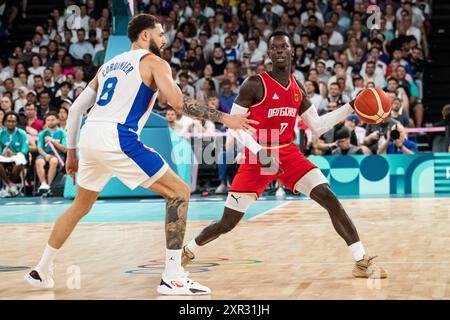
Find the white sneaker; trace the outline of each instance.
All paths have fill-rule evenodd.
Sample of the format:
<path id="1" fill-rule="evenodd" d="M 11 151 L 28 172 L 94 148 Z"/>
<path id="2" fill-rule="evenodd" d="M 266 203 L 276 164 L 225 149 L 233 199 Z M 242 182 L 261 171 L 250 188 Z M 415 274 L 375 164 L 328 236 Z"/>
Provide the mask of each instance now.
<path id="1" fill-rule="evenodd" d="M 161 282 L 157 289 L 157 293 L 164 295 L 206 295 L 211 293 L 211 290 L 207 287 L 195 282 L 188 278 L 188 272 L 179 277 L 171 279 L 167 279 L 163 272 Z"/>
<path id="2" fill-rule="evenodd" d="M 50 189 L 50 186 L 46 183 L 42 183 L 38 189 L 38 191 L 46 191 Z"/>
<path id="3" fill-rule="evenodd" d="M 275 193 L 276 198 L 284 198 L 286 197 L 286 193 L 282 187 L 281 187 L 277 189 L 276 194 Z"/>
<path id="4" fill-rule="evenodd" d="M 0 192 L 0 198 L 4 198 L 9 196 L 9 193 L 7 189 L 1 189 Z"/>
<path id="5" fill-rule="evenodd" d="M 222 183 L 216 188 L 215 193 L 218 194 L 222 194 L 227 192 L 227 186 L 226 188 L 225 184 Z"/>
<path id="6" fill-rule="evenodd" d="M 8 192 L 11 197 L 16 197 L 19 193 L 19 191 L 16 185 L 12 185 L 12 186 L 8 188 Z"/>
<path id="7" fill-rule="evenodd" d="M 50 289 L 54 287 L 53 273 L 52 268 L 51 268 L 50 272 L 44 276 L 44 274 L 39 274 L 38 271 L 34 270 L 28 273 L 24 276 L 24 279 L 27 283 L 36 288 L 46 289 Z"/>

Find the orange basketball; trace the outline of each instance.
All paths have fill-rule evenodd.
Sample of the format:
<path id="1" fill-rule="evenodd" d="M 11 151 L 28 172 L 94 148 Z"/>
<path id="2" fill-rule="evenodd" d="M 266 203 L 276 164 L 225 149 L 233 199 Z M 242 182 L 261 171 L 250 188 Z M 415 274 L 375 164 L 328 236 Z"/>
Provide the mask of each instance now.
<path id="1" fill-rule="evenodd" d="M 354 105 L 355 111 L 359 118 L 364 122 L 371 124 L 376 124 L 381 122 L 388 117 L 391 109 L 391 99 L 380 87 L 371 88 L 365 89 L 356 97 Z"/>

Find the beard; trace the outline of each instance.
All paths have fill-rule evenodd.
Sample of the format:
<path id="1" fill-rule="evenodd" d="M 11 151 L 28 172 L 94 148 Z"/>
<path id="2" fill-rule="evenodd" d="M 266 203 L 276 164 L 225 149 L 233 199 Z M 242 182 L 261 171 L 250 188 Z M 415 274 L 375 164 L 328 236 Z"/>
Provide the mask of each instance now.
<path id="1" fill-rule="evenodd" d="M 161 57 L 161 52 L 159 47 L 158 49 L 158 47 L 153 39 L 150 39 L 149 47 L 149 51 L 150 51 L 154 54 L 159 57 Z"/>

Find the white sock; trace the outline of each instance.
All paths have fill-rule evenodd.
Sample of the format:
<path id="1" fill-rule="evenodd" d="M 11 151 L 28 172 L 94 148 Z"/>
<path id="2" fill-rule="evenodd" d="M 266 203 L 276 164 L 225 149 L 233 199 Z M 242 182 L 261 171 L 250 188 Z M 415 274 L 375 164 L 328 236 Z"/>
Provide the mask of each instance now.
<path id="1" fill-rule="evenodd" d="M 193 253 L 195 254 L 199 247 L 195 240 L 195 238 L 193 238 L 187 245 L 186 247 Z"/>
<path id="2" fill-rule="evenodd" d="M 359 241 L 349 246 L 349 248 L 356 262 L 364 258 L 365 252 L 363 245 L 361 241 Z"/>
<path id="3" fill-rule="evenodd" d="M 166 249 L 166 256 L 165 269 L 164 273 L 167 278 L 172 278 L 179 277 L 184 271 L 184 270 L 181 265 L 181 261 L 182 251 L 181 249 L 177 250 Z"/>
<path id="4" fill-rule="evenodd" d="M 59 250 L 54 248 L 47 244 L 41 259 L 35 268 L 39 273 L 47 273 L 50 271 L 50 267 L 52 264 Z"/>

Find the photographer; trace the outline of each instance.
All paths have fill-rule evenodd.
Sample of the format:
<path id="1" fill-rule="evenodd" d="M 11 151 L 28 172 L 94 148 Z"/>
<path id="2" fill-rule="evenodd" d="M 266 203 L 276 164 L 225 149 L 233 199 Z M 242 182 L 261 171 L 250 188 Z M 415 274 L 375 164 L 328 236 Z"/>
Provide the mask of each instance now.
<path id="1" fill-rule="evenodd" d="M 378 154 L 385 154 L 383 153 L 392 154 L 411 154 L 418 153 L 417 144 L 411 140 L 407 139 L 406 133 L 403 125 L 399 124 L 395 124 L 388 133 L 386 141 L 382 143 L 378 151 Z"/>
<path id="2" fill-rule="evenodd" d="M 371 124 L 367 125 L 366 132 L 366 136 L 364 139 L 363 144 L 369 148 L 373 154 L 377 154 L 379 147 L 384 143 L 382 143 L 387 137 L 387 133 L 391 131 L 392 126 L 399 123 L 399 122 L 389 117 L 382 122 L 378 124 Z"/>

